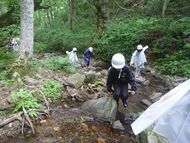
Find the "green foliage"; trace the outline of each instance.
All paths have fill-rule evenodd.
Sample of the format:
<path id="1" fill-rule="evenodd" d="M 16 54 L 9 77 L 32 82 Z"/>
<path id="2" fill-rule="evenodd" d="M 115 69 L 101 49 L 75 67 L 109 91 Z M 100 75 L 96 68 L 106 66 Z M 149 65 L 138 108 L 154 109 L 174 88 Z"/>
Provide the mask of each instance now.
<path id="1" fill-rule="evenodd" d="M 11 95 L 12 100 L 13 100 L 16 105 L 14 109 L 14 113 L 15 112 L 22 110 L 24 108 L 28 110 L 29 109 L 37 109 L 41 106 L 40 105 L 37 100 L 29 90 L 25 89 L 20 89 L 20 90 L 16 92 L 12 92 Z"/>
<path id="2" fill-rule="evenodd" d="M 43 43 L 35 42 L 34 43 L 34 51 L 35 53 L 39 53 L 48 52 L 49 50 L 47 45 Z"/>
<path id="3" fill-rule="evenodd" d="M 12 53 L 6 49 L 4 48 L 3 47 L 0 51 L 0 68 L 4 68 L 10 65 L 11 64 L 15 61 L 16 55 L 13 53 Z"/>
<path id="4" fill-rule="evenodd" d="M 96 80 L 90 85 L 94 88 L 98 88 L 102 86 L 103 85 L 101 80 Z"/>
<path id="5" fill-rule="evenodd" d="M 0 80 L 2 80 L 6 79 L 7 75 L 7 72 L 5 71 L 1 72 L 0 73 Z"/>
<path id="6" fill-rule="evenodd" d="M 166 58 L 157 60 L 155 63 L 155 65 L 157 68 L 157 69 L 166 74 L 170 74 L 174 75 L 190 77 L 190 66 L 189 62 L 190 58 L 190 44 L 187 44 L 178 51 L 170 55 L 167 55 Z"/>
<path id="7" fill-rule="evenodd" d="M 13 25 L 8 26 L 4 28 L 0 28 L 0 46 L 6 46 L 4 45 L 8 44 L 9 41 L 11 37 L 18 37 L 19 35 L 19 27 L 18 26 L 13 24 Z"/>
<path id="8" fill-rule="evenodd" d="M 97 41 L 97 44 L 99 48 L 97 49 L 98 55 L 104 58 L 111 59 L 111 56 L 116 53 L 118 52 L 123 53 L 126 57 L 126 58 L 128 62 L 130 58 L 132 53 L 135 49 L 136 45 L 139 44 L 140 41 L 142 45 L 143 44 L 146 44 L 146 42 L 141 42 L 146 40 L 148 35 L 148 27 L 152 27 L 152 26 L 156 20 L 157 19 L 151 18 L 152 19 L 140 18 L 133 18 L 122 21 L 117 21 L 108 25 L 107 28 L 106 32 L 103 35 L 101 39 Z"/>
<path id="9" fill-rule="evenodd" d="M 70 73 L 75 73 L 77 69 L 70 64 L 68 57 L 54 56 L 56 57 L 51 57 L 47 59 L 43 60 L 40 61 L 40 62 L 45 68 L 55 71 Z"/>
<path id="10" fill-rule="evenodd" d="M 41 49 L 41 51 L 48 52 L 55 52 L 60 51 L 64 52 L 67 50 L 71 50 L 73 46 L 74 47 L 76 47 L 79 49 L 79 53 L 81 51 L 83 52 L 93 41 L 93 37 L 94 35 L 92 30 L 90 29 L 85 29 L 75 30 L 73 33 L 70 29 L 66 28 L 59 29 L 55 28 L 51 29 L 50 29 L 47 31 L 46 29 L 37 31 L 35 39 L 37 39 L 40 44 L 40 45 L 35 44 L 36 49 Z M 49 46 L 46 46 L 47 45 Z M 49 48 L 46 48 L 47 47 Z"/>
<path id="11" fill-rule="evenodd" d="M 47 80 L 46 80 L 42 88 L 43 89 L 41 89 L 45 96 L 46 96 L 53 99 L 57 99 L 61 97 L 61 91 L 62 85 L 58 82 L 54 80 L 49 80 L 51 79 Z"/>

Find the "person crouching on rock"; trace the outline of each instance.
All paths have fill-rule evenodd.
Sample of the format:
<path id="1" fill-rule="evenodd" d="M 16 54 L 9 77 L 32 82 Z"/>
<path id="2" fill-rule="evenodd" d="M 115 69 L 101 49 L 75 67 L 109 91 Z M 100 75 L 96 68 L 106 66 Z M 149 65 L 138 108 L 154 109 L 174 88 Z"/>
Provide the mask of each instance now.
<path id="1" fill-rule="evenodd" d="M 117 103 L 118 105 L 119 103 L 119 98 L 121 98 L 123 103 L 123 105 L 126 109 L 128 105 L 128 82 L 131 86 L 132 90 L 131 94 L 134 95 L 137 89 L 137 87 L 134 76 L 131 70 L 127 64 L 125 62 L 125 58 L 122 54 L 118 53 L 114 55 L 113 56 L 111 62 L 111 66 L 108 71 L 107 84 L 106 84 L 108 92 L 112 93 L 113 92 L 114 92 L 113 96 Z M 114 90 L 112 90 L 112 85 L 113 87 Z"/>

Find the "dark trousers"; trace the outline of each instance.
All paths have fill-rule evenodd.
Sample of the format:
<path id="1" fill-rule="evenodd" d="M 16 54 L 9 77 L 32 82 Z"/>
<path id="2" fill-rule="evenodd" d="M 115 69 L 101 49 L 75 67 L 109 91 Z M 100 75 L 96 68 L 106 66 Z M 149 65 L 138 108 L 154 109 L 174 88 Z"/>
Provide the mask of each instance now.
<path id="1" fill-rule="evenodd" d="M 123 103 L 124 104 L 128 98 L 128 83 L 124 83 L 120 84 L 114 84 L 114 99 L 115 99 L 118 104 L 119 102 L 119 98 L 121 98 Z"/>
<path id="2" fill-rule="evenodd" d="M 90 59 L 86 57 L 83 57 L 83 67 L 88 67 L 90 63 Z"/>

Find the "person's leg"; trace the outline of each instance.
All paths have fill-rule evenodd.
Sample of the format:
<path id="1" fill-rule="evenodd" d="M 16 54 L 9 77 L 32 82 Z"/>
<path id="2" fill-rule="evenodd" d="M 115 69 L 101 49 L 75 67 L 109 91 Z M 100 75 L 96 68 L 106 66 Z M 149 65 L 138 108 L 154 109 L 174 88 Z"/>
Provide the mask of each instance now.
<path id="1" fill-rule="evenodd" d="M 140 75 L 140 67 L 138 65 L 135 70 L 135 76 L 137 79 Z"/>
<path id="2" fill-rule="evenodd" d="M 83 62 L 82 67 L 87 67 L 87 58 L 85 57 L 83 57 Z"/>
<path id="3" fill-rule="evenodd" d="M 113 96 L 117 103 L 118 105 L 119 103 L 119 98 L 121 94 L 121 86 L 117 84 L 115 84 L 114 87 L 114 95 Z"/>
<path id="4" fill-rule="evenodd" d="M 123 105 L 126 109 L 128 105 L 128 83 L 124 83 L 126 84 L 122 84 L 121 94 L 121 98 L 123 103 Z"/>
<path id="5" fill-rule="evenodd" d="M 87 68 L 90 64 L 90 60 L 88 58 L 87 63 Z"/>

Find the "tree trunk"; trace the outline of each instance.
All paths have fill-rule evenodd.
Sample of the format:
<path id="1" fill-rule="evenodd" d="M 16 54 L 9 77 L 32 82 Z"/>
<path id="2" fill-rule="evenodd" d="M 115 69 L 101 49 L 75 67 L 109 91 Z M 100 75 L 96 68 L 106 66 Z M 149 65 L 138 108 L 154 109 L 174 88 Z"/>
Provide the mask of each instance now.
<path id="1" fill-rule="evenodd" d="M 34 20 L 34 1 L 32 0 L 23 0 L 19 1 L 21 2 L 21 27 L 20 44 L 20 55 L 27 56 L 31 57 L 33 53 L 33 38 L 34 22 L 33 24 Z"/>
<path id="2" fill-rule="evenodd" d="M 73 26 L 76 20 L 76 0 L 68 0 L 69 8 L 69 17 L 68 18 L 70 29 L 73 30 Z"/>
<path id="3" fill-rule="evenodd" d="M 169 0 L 164 0 L 164 2 L 162 12 L 162 17 L 164 18 L 165 17 L 165 13 L 169 2 Z"/>
<path id="4" fill-rule="evenodd" d="M 104 0 L 103 1 L 102 3 L 102 0 L 96 0 L 96 5 L 95 3 L 96 11 L 96 37 L 99 38 L 101 37 L 103 32 L 105 28 L 106 14 L 104 11 L 105 7 L 104 2 Z"/>

